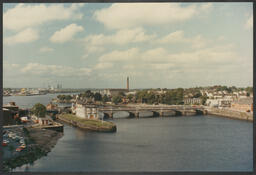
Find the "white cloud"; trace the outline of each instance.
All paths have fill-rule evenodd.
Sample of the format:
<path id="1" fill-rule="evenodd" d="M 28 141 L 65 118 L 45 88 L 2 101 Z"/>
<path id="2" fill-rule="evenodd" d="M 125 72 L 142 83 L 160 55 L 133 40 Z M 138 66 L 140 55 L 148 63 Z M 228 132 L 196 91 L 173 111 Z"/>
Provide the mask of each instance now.
<path id="1" fill-rule="evenodd" d="M 204 3 L 200 6 L 200 10 L 207 12 L 213 7 L 212 3 Z"/>
<path id="2" fill-rule="evenodd" d="M 24 30 L 16 34 L 15 35 L 4 38 L 4 43 L 8 45 L 12 45 L 22 43 L 29 43 L 34 41 L 38 39 L 39 37 L 39 35 L 37 31 L 33 29 L 29 28 Z"/>
<path id="3" fill-rule="evenodd" d="M 159 39 L 158 42 L 162 44 L 179 43 L 186 43 L 191 45 L 191 47 L 196 48 L 200 48 L 205 46 L 207 42 L 205 38 L 204 38 L 200 35 L 198 35 L 194 37 L 186 37 L 184 36 L 184 32 L 182 30 L 178 30 L 178 31 L 173 32 Z"/>
<path id="4" fill-rule="evenodd" d="M 101 9 L 102 10 L 97 10 L 94 14 L 95 19 L 100 22 L 104 24 L 104 26 L 110 29 L 115 29 L 128 28 L 142 26 L 152 26 L 157 25 L 170 24 L 185 21 L 202 12 L 210 8 L 210 4 L 200 6 L 192 5 L 182 6 L 177 3 L 120 3 L 116 4 L 112 4 L 110 7 Z"/>
<path id="5" fill-rule="evenodd" d="M 101 34 L 95 35 L 90 35 L 85 38 L 85 43 L 86 41 L 87 45 L 100 45 L 111 44 L 122 45 L 130 43 L 134 43 L 150 41 L 152 39 L 156 37 L 156 35 L 149 35 L 145 34 L 145 31 L 141 28 L 136 28 L 132 29 L 125 29 L 117 31 L 115 34 L 111 35 L 105 35 Z"/>
<path id="6" fill-rule="evenodd" d="M 29 5 L 20 3 L 13 8 L 7 10 L 3 15 L 3 27 L 7 29 L 16 30 L 21 30 L 28 27 L 33 27 L 44 24 L 44 23 L 58 20 L 77 19 L 81 19 L 83 14 L 76 11 L 82 6 L 80 5 L 76 5 L 72 4 L 71 6 L 67 7 L 64 6 L 64 4 L 56 4 L 52 5 L 38 4 Z"/>
<path id="7" fill-rule="evenodd" d="M 41 49 L 40 47 L 40 52 L 50 52 L 54 51 L 54 49 L 49 47 L 42 47 Z"/>
<path id="8" fill-rule="evenodd" d="M 95 64 L 97 65 L 93 68 L 96 69 L 106 69 L 114 67 L 113 66 L 113 64 L 111 63 L 103 63 L 105 62 L 101 63 Z"/>
<path id="9" fill-rule="evenodd" d="M 104 47 L 91 45 L 88 44 L 86 47 L 86 54 L 84 55 L 89 55 L 91 53 L 100 53 L 104 51 L 106 49 Z"/>
<path id="10" fill-rule="evenodd" d="M 83 31 L 84 30 L 82 26 L 78 26 L 77 24 L 71 24 L 63 28 L 58 31 L 57 31 L 51 36 L 50 41 L 56 43 L 62 43 L 72 40 L 74 35 L 79 32 Z"/>
<path id="11" fill-rule="evenodd" d="M 116 63 L 121 62 L 128 65 L 123 68 L 130 69 L 136 67 L 140 65 L 144 65 L 153 64 L 157 64 L 157 68 L 160 68 L 160 65 L 168 64 L 168 66 L 163 66 L 165 69 L 174 65 L 175 64 L 182 66 L 194 65 L 203 67 L 204 65 L 208 66 L 211 65 L 225 64 L 229 62 L 231 64 L 236 63 L 240 60 L 233 48 L 228 46 L 223 48 L 219 46 L 220 47 L 203 48 L 197 49 L 193 51 L 181 52 L 177 53 L 173 53 L 163 48 L 156 48 L 143 51 L 137 48 L 133 48 L 126 50 L 116 50 L 102 55 L 99 59 L 99 63 Z M 129 66 L 130 62 L 135 66 Z"/>
<path id="12" fill-rule="evenodd" d="M 21 70 L 22 73 L 32 74 L 35 75 L 48 76 L 67 77 L 75 77 L 86 76 L 90 74 L 91 70 L 92 69 L 86 68 L 77 68 L 68 66 L 54 65 L 48 65 L 37 63 L 28 63 L 28 64 L 24 66 Z"/>
<path id="13" fill-rule="evenodd" d="M 246 28 L 248 29 L 252 29 L 253 27 L 253 15 L 251 15 L 249 19 L 247 21 L 245 25 Z"/>
<path id="14" fill-rule="evenodd" d="M 99 58 L 100 62 L 110 62 L 123 61 L 127 61 L 131 60 L 129 61 L 136 59 L 139 55 L 139 49 L 137 48 L 133 48 L 123 51 L 117 51 L 119 50 L 113 51 L 111 52 L 103 55 Z"/>

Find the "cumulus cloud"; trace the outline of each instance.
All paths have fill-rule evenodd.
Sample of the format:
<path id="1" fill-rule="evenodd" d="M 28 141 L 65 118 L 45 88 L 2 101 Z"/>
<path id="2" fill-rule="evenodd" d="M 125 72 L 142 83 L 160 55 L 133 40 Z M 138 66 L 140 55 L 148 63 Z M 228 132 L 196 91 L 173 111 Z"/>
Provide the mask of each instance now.
<path id="1" fill-rule="evenodd" d="M 106 63 L 102 62 L 104 63 L 99 63 L 95 65 L 94 69 L 103 69 L 112 68 L 113 66 L 113 64 L 111 63 Z"/>
<path id="2" fill-rule="evenodd" d="M 199 7 L 200 9 L 200 10 L 208 12 L 206 11 L 208 11 L 213 7 L 212 3 L 204 3 Z"/>
<path id="3" fill-rule="evenodd" d="M 29 28 L 24 30 L 23 30 L 12 36 L 11 36 L 4 38 L 4 43 L 8 45 L 12 45 L 22 43 L 29 43 L 34 41 L 40 38 L 39 37 L 38 31 L 37 31 L 33 29 Z"/>
<path id="4" fill-rule="evenodd" d="M 85 38 L 85 42 L 89 44 L 87 45 L 98 45 L 113 44 L 122 45 L 126 44 L 131 43 L 145 42 L 150 40 L 156 37 L 155 35 L 151 35 L 145 34 L 145 31 L 141 28 L 136 28 L 132 29 L 125 29 L 117 31 L 115 34 L 111 35 L 105 35 L 101 34 L 95 35 L 90 35 Z"/>
<path id="5" fill-rule="evenodd" d="M 252 29 L 253 27 L 253 15 L 251 15 L 249 19 L 247 21 L 245 25 L 246 28 L 248 29 Z"/>
<path id="6" fill-rule="evenodd" d="M 83 31 L 84 30 L 82 26 L 78 26 L 77 24 L 71 24 L 57 31 L 51 36 L 50 41 L 56 43 L 62 43 L 72 40 L 74 35 L 79 32 Z"/>
<path id="7" fill-rule="evenodd" d="M 93 14 L 96 20 L 104 24 L 104 26 L 110 29 L 115 29 L 128 28 L 140 26 L 152 26 L 157 25 L 170 24 L 185 21 L 202 12 L 210 8 L 210 4 L 200 6 L 192 5 L 182 6 L 177 3 L 145 3 L 147 4 L 141 3 L 121 3 L 117 4 L 113 4 L 109 7 L 98 10 Z"/>
<path id="8" fill-rule="evenodd" d="M 87 76 L 90 74 L 91 70 L 90 68 L 77 68 L 68 66 L 56 65 L 48 65 L 37 63 L 29 63 L 23 67 L 20 71 L 23 73 L 31 74 L 36 75 L 44 76 L 48 76 L 67 77 L 74 77 Z"/>
<path id="9" fill-rule="evenodd" d="M 54 49 L 49 47 L 42 47 L 41 49 L 40 47 L 40 52 L 50 52 L 54 51 Z"/>
<path id="10" fill-rule="evenodd" d="M 17 5 L 13 8 L 7 10 L 3 15 L 3 27 L 7 29 L 14 30 L 21 30 L 25 28 L 38 26 L 48 22 L 60 20 L 75 19 L 81 19 L 82 17 L 82 13 L 79 13 L 78 10 L 82 5 L 80 4 L 73 4 L 69 7 L 65 7 L 64 4 L 56 4 L 52 5 L 40 4 L 36 4 L 30 5 L 21 3 Z"/>
<path id="11" fill-rule="evenodd" d="M 182 30 L 178 30 L 178 31 L 173 32 L 163 37 L 158 40 L 158 43 L 164 44 L 177 43 L 185 43 L 189 44 L 194 48 L 200 48 L 205 46 L 207 42 L 201 35 L 198 35 L 194 37 L 186 37 L 184 36 L 184 32 Z"/>
<path id="12" fill-rule="evenodd" d="M 141 64 L 145 65 L 146 64 L 159 64 L 158 67 L 159 69 L 162 64 L 169 64 L 168 66 L 164 66 L 165 68 L 173 65 L 174 64 L 184 65 L 197 64 L 197 65 L 201 64 L 210 65 L 214 64 L 215 65 L 223 63 L 238 63 L 235 61 L 239 60 L 238 56 L 237 56 L 235 51 L 227 46 L 224 50 L 222 47 L 203 48 L 185 52 L 173 53 L 163 48 L 156 48 L 143 51 L 137 48 L 133 48 L 126 50 L 117 50 L 104 54 L 99 58 L 99 62 L 115 63 L 119 62 L 120 63 L 132 63 L 136 66 Z M 128 67 L 124 67 L 127 69 Z"/>
<path id="13" fill-rule="evenodd" d="M 140 52 L 138 48 L 131 48 L 131 49 L 119 51 L 120 50 L 116 50 L 109 53 L 107 53 L 103 55 L 99 58 L 100 62 L 113 62 L 134 60 L 135 59 L 139 56 Z"/>

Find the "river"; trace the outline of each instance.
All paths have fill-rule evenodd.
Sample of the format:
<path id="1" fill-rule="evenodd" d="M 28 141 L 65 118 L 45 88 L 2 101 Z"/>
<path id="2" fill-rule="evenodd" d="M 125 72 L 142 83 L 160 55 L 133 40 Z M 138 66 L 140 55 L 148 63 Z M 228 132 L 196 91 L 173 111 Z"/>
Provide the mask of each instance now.
<path id="1" fill-rule="evenodd" d="M 195 116 L 191 117 L 174 117 L 130 119 L 113 119 L 117 126 L 117 133 L 98 133 L 86 132 L 77 128 L 64 124 L 64 135 L 57 143 L 49 154 L 30 165 L 24 165 L 15 169 L 16 172 L 22 171 L 41 172 L 61 172 L 65 171 L 69 172 L 112 171 L 137 171 L 141 172 L 150 171 L 252 171 L 253 167 L 253 126 L 251 122 L 230 119 L 226 118 L 211 116 Z M 55 94 L 47 95 L 49 97 L 37 96 L 40 101 L 25 102 L 29 104 L 40 102 L 44 104 L 48 102 L 42 100 L 50 99 Z M 17 101 L 14 96 L 10 99 L 19 105 L 27 106 L 21 103 L 31 99 L 31 96 L 27 97 L 22 96 L 23 100 Z M 8 102 L 8 97 L 4 97 L 3 103 Z"/>

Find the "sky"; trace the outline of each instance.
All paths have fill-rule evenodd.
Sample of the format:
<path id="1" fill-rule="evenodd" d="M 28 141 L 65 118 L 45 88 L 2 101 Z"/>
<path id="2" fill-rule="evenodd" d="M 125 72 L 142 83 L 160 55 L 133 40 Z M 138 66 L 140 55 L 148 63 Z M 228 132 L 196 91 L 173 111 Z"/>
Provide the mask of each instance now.
<path id="1" fill-rule="evenodd" d="M 72 3 L 55 4 L 37 3 L 14 4 L 8 3 L 3 3 L 3 87 L 47 87 L 61 82 L 63 88 L 125 88 L 127 75 L 130 80 L 130 88 L 170 88 L 220 85 L 244 87 L 252 86 L 253 75 L 253 5 L 250 1 L 249 3 Z"/>

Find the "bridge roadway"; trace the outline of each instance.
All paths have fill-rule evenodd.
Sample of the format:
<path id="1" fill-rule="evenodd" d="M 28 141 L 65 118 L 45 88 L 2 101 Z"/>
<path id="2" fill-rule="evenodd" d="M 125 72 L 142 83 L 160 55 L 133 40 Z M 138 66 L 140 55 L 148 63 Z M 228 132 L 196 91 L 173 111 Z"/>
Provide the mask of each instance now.
<path id="1" fill-rule="evenodd" d="M 204 114 L 205 112 L 204 108 L 201 106 L 196 106 L 176 105 L 112 105 L 110 106 L 99 106 L 98 105 L 97 110 L 103 113 L 108 116 L 108 117 L 113 118 L 113 114 L 116 112 L 125 111 L 129 113 L 131 117 L 139 117 L 139 113 L 142 112 L 148 111 L 153 112 L 153 116 L 177 116 L 182 115 L 186 116 L 200 114 Z"/>

